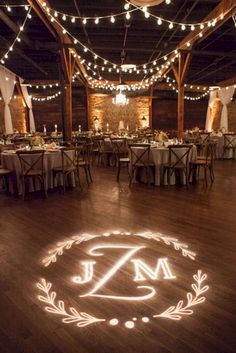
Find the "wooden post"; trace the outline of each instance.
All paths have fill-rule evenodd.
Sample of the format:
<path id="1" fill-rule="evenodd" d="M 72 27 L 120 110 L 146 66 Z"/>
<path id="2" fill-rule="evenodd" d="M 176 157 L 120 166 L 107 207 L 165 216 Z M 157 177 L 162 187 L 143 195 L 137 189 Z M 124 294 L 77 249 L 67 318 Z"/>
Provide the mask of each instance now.
<path id="1" fill-rule="evenodd" d="M 151 85 L 150 89 L 149 104 L 149 127 L 152 128 L 153 124 L 153 118 L 152 109 L 153 93 L 153 85 Z"/>
<path id="2" fill-rule="evenodd" d="M 178 121 L 177 125 L 178 135 L 179 138 L 182 138 L 184 129 L 184 83 L 187 72 L 190 64 L 191 58 L 190 54 L 185 55 L 181 52 L 180 54 L 179 52 L 179 60 L 178 71 L 175 66 L 172 67 L 178 86 Z"/>
<path id="3" fill-rule="evenodd" d="M 61 91 L 61 111 L 62 123 L 63 141 L 67 141 L 71 140 L 72 134 L 72 79 L 74 67 L 74 61 L 69 49 L 62 48 L 60 52 L 61 60 L 59 66 L 60 79 Z"/>
<path id="4" fill-rule="evenodd" d="M 184 127 L 184 87 L 182 83 L 178 83 L 178 125 L 177 123 L 178 129 L 178 137 L 181 138 L 182 138 Z"/>
<path id="5" fill-rule="evenodd" d="M 30 133 L 30 128 L 29 113 L 29 109 L 28 107 L 22 91 L 19 78 L 17 76 L 16 86 L 18 93 L 21 97 L 24 103 L 25 107 L 25 117 L 26 127 L 26 131 L 29 131 Z"/>

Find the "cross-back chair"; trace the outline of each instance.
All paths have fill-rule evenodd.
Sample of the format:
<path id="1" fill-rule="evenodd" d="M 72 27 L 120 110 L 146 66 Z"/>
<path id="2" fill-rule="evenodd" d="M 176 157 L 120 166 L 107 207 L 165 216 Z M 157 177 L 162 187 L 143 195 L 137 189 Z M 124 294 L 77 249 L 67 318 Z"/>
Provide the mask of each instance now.
<path id="1" fill-rule="evenodd" d="M 155 166 L 153 162 L 151 162 L 150 153 L 150 144 L 146 144 L 142 143 L 142 144 L 129 144 L 130 154 L 131 172 L 130 177 L 130 181 L 129 185 L 131 186 L 133 179 L 135 174 L 139 168 L 144 168 L 146 173 L 147 183 L 150 184 L 151 170 L 151 168 Z"/>
<path id="2" fill-rule="evenodd" d="M 91 171 L 92 157 L 93 147 L 93 143 L 88 143 L 84 144 L 77 149 L 77 163 L 78 173 L 79 175 L 79 170 L 80 168 L 83 169 L 86 177 L 87 185 L 89 186 L 90 183 L 93 182 Z"/>
<path id="3" fill-rule="evenodd" d="M 117 181 L 119 181 L 120 177 L 120 171 L 122 166 L 126 167 L 128 168 L 130 161 L 130 160 L 128 156 L 128 150 L 129 152 L 127 140 L 126 138 L 122 138 L 116 139 L 118 138 L 113 138 L 111 140 L 114 156 L 115 154 L 116 164 L 118 168 L 117 171 Z"/>
<path id="4" fill-rule="evenodd" d="M 192 148 L 192 145 L 187 144 L 183 144 L 181 145 L 169 145 L 168 147 L 169 151 L 168 156 L 168 163 L 163 165 L 163 179 L 165 178 L 165 174 L 167 171 L 167 181 L 169 186 L 170 184 L 170 179 L 172 175 L 177 173 L 180 175 L 181 171 L 185 176 L 186 180 L 186 184 L 188 184 L 188 179 L 189 159 L 189 155 Z"/>
<path id="5" fill-rule="evenodd" d="M 235 132 L 234 134 L 224 133 L 226 134 L 223 134 L 224 139 L 223 154 L 222 158 L 224 159 L 226 152 L 232 151 L 232 158 L 235 159 L 236 143 L 236 136 Z"/>
<path id="6" fill-rule="evenodd" d="M 18 150 L 16 153 L 19 159 L 21 168 L 20 175 L 21 182 L 22 186 L 22 195 L 23 201 L 25 198 L 25 184 L 27 179 L 32 178 L 37 178 L 40 182 L 44 192 L 46 198 L 47 197 L 46 182 L 46 174 L 44 164 L 44 155 L 45 151 L 43 150 L 37 150 L 23 151 Z"/>
<path id="7" fill-rule="evenodd" d="M 61 149 L 61 165 L 53 168 L 53 176 L 55 180 L 55 178 L 57 174 L 61 174 L 62 175 L 63 183 L 63 193 L 65 193 L 66 187 L 66 181 L 67 177 L 71 174 L 76 174 L 78 178 L 80 185 L 80 182 L 77 165 L 77 151 L 76 147 L 65 147 Z"/>
<path id="8" fill-rule="evenodd" d="M 199 178 L 201 168 L 204 172 L 204 178 L 206 186 L 208 185 L 208 172 L 209 172 L 211 183 L 214 181 L 214 159 L 216 154 L 216 150 L 217 142 L 213 142 L 211 141 L 206 144 L 206 146 L 204 156 L 197 157 L 196 161 L 194 161 L 190 162 L 190 165 L 189 178 L 193 178 L 196 179 L 196 175 Z"/>

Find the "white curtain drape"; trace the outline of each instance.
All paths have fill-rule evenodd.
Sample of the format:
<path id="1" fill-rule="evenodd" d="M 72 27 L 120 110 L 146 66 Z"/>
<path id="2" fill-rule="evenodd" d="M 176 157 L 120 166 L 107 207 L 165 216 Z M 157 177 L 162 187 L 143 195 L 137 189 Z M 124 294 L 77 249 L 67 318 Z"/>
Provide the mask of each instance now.
<path id="1" fill-rule="evenodd" d="M 5 132 L 7 134 L 12 134 L 13 130 L 12 119 L 10 110 L 9 105 L 11 99 L 14 91 L 15 81 L 15 75 L 4 67 L 0 65 L 0 88 L 3 99 L 5 104 L 4 111 Z"/>
<path id="2" fill-rule="evenodd" d="M 217 91 L 215 90 L 213 91 L 211 91 L 209 97 L 207 113 L 206 117 L 205 130 L 210 132 L 211 130 L 212 132 L 212 111 L 214 103 L 217 93 Z"/>
<path id="3" fill-rule="evenodd" d="M 225 128 L 226 131 L 228 131 L 228 111 L 227 106 L 230 102 L 232 97 L 233 97 L 235 88 L 233 87 L 235 86 L 228 86 L 230 87 L 225 87 L 218 90 L 219 97 L 223 105 L 223 109 L 222 109 L 220 125 L 221 128 Z"/>
<path id="4" fill-rule="evenodd" d="M 21 79 L 20 78 L 21 88 L 22 92 L 26 103 L 28 108 L 29 108 L 29 118 L 30 132 L 34 132 L 36 131 L 35 126 L 35 122 L 33 113 L 32 108 L 32 101 L 31 97 L 28 92 L 27 88 L 28 87 L 22 84 L 23 80 Z"/>

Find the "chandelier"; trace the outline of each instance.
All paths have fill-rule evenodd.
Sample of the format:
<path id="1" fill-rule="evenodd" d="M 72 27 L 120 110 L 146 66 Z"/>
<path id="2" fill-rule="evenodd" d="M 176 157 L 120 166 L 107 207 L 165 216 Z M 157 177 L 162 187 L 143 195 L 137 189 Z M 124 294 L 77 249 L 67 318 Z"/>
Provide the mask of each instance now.
<path id="1" fill-rule="evenodd" d="M 124 93 L 121 92 L 121 89 L 120 92 L 117 94 L 116 95 L 112 100 L 112 103 L 118 105 L 127 105 L 129 102 L 129 100 Z"/>
<path id="2" fill-rule="evenodd" d="M 130 0 L 130 3 L 132 3 L 137 6 L 155 6 L 160 4 L 161 3 L 165 1 L 163 0 Z M 165 0 L 166 5 L 171 3 L 171 0 Z"/>

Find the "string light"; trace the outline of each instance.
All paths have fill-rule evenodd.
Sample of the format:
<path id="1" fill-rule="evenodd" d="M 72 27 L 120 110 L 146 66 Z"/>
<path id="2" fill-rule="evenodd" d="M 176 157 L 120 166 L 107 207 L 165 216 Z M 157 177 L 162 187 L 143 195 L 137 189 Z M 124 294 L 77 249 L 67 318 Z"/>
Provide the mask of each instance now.
<path id="1" fill-rule="evenodd" d="M 31 95 L 31 98 L 33 101 L 42 102 L 48 101 L 56 98 L 60 95 L 61 95 L 61 91 L 59 91 L 53 95 L 49 95 L 44 97 L 35 97 Z"/>
<path id="2" fill-rule="evenodd" d="M 139 11 L 142 11 L 147 19 L 149 18 L 156 19 L 158 25 L 162 25 L 164 23 L 168 25 L 169 29 L 173 29 L 175 25 L 189 30 L 194 31 L 197 26 L 203 29 L 205 25 L 212 26 L 216 25 L 217 21 L 223 20 L 224 16 L 223 14 L 215 18 L 210 21 L 199 22 L 195 23 L 185 23 L 174 21 L 169 20 L 158 16 L 148 11 L 146 6 L 139 6 L 129 2 L 127 1 L 124 7 L 125 11 L 121 12 L 112 15 L 106 15 L 97 17 L 95 16 L 90 16 L 82 17 L 84 16 L 73 15 L 59 11 L 47 6 L 47 9 L 52 12 L 59 14 L 65 22 L 67 18 L 74 22 L 79 18 L 85 25 L 89 20 L 94 21 L 97 25 L 100 20 L 104 20 L 108 19 L 112 23 L 114 23 L 116 17 L 125 16 L 128 21 L 131 17 L 131 13 Z M 166 0 L 166 4 L 170 3 L 170 0 Z M 41 1 L 41 2 L 45 8 L 44 2 Z M 133 7 L 130 9 L 130 5 Z"/>
<path id="3" fill-rule="evenodd" d="M 9 53 L 12 52 L 13 52 L 14 46 L 16 42 L 21 42 L 20 36 L 24 30 L 24 28 L 28 19 L 31 19 L 30 15 L 29 17 L 31 11 L 31 7 L 29 7 L 27 14 L 24 20 L 22 25 L 20 26 L 19 31 L 16 36 L 14 40 L 7 50 L 0 59 L 1 64 L 5 64 L 6 59 L 10 58 L 9 57 Z"/>

